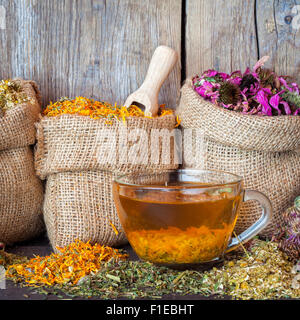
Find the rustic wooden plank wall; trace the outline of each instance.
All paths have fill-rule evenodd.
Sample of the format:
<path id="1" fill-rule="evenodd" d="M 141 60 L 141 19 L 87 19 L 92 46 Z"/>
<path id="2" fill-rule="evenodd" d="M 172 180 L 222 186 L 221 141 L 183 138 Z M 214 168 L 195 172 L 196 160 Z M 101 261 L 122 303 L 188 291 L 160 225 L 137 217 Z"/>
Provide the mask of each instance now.
<path id="1" fill-rule="evenodd" d="M 0 30 L 0 59 L 1 63 L 0 78 L 19 76 L 36 80 L 42 91 L 44 104 L 51 100 L 55 100 L 62 96 L 74 96 L 79 95 L 92 97 L 114 102 L 123 103 L 127 96 L 141 84 L 146 73 L 151 56 L 155 48 L 161 44 L 169 45 L 180 53 L 181 43 L 181 0 L 153 0 L 149 1 L 131 0 L 17 0 L 0 0 L 0 4 L 6 9 L 6 30 Z M 165 102 L 170 106 L 175 107 L 180 85 L 180 63 L 176 67 L 163 87 L 160 96 L 160 102 Z"/>
<path id="2" fill-rule="evenodd" d="M 247 66 L 252 65 L 257 59 L 257 46 L 255 26 L 254 11 L 255 1 L 251 0 L 247 1 L 237 0 L 230 1 L 226 0 L 204 1 L 194 0 L 187 0 L 186 13 L 186 70 L 187 76 L 191 76 L 198 72 L 213 68 L 226 72 L 230 72 L 234 69 L 243 69 Z"/>
<path id="3" fill-rule="evenodd" d="M 179 93 L 180 82 L 188 77 L 211 67 L 228 72 L 234 69 L 244 69 L 247 65 L 252 66 L 258 58 L 264 55 L 270 55 L 271 59 L 267 66 L 273 67 L 280 73 L 293 75 L 300 83 L 300 53 L 300 0 L 163 0 L 140 1 L 133 0 L 0 0 L 0 8 L 5 9 L 5 29 L 0 23 L 0 78 L 17 77 L 31 78 L 37 81 L 42 91 L 44 104 L 51 100 L 55 100 L 62 96 L 71 96 L 82 95 L 114 102 L 122 103 L 130 92 L 134 91 L 143 81 L 151 56 L 156 46 L 163 44 L 173 47 L 181 55 L 181 59 L 163 87 L 159 101 L 175 108 Z"/>
<path id="4" fill-rule="evenodd" d="M 270 0 L 257 0 L 257 6 L 256 10 L 257 14 L 257 25 L 259 49 L 260 56 L 269 55 L 271 58 L 265 66 L 274 67 L 278 73 L 294 76 L 295 80 L 300 84 L 300 0 L 282 0 L 278 1 Z"/>
<path id="5" fill-rule="evenodd" d="M 273 68 L 281 74 L 288 74 L 300 83 L 300 0 L 234 0 L 230 1 L 222 0 L 207 1 L 203 0 L 186 0 L 186 55 L 185 64 L 187 77 L 213 67 L 227 72 L 238 69 L 244 70 L 246 66 L 251 66 L 262 56 L 269 55 L 270 59 L 266 66 Z"/>

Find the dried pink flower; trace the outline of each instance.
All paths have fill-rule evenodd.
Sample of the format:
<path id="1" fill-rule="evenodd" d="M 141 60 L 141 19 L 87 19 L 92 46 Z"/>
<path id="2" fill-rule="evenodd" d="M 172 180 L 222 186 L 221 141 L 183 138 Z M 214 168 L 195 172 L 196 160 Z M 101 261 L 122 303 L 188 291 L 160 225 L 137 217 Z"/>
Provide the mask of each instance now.
<path id="1" fill-rule="evenodd" d="M 289 83 L 286 76 L 279 76 L 274 72 L 268 69 L 261 68 L 270 57 L 264 56 L 256 63 L 252 71 L 247 67 L 243 75 L 239 69 L 229 74 L 211 69 L 204 72 L 201 76 L 197 76 L 193 78 L 193 83 L 195 91 L 202 97 L 207 100 L 229 110 L 233 110 L 245 114 L 255 114 L 267 116 L 288 115 L 300 115 L 300 110 L 298 101 L 299 87 L 296 83 Z M 220 87 L 223 88 L 226 82 L 235 86 L 239 90 L 235 104 L 225 104 L 226 101 L 230 101 L 229 97 L 233 94 L 228 88 L 225 94 L 225 100 L 223 89 L 221 97 L 219 93 Z M 287 96 L 290 91 L 292 94 L 292 99 Z M 226 95 L 228 93 L 228 99 Z"/>

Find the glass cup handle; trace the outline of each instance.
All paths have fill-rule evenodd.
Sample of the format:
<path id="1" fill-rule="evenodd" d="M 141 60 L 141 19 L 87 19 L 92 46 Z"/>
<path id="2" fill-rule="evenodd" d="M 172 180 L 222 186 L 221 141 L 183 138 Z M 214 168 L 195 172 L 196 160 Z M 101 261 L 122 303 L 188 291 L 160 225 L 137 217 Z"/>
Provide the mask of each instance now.
<path id="1" fill-rule="evenodd" d="M 236 237 L 232 239 L 226 251 L 226 253 L 238 247 L 242 243 L 246 242 L 255 236 L 265 228 L 272 218 L 273 212 L 272 206 L 270 200 L 262 193 L 257 191 L 251 190 L 245 190 L 244 195 L 243 201 L 253 200 L 257 200 L 261 204 L 262 210 L 262 214 L 260 218 L 252 225 L 246 230 Z"/>

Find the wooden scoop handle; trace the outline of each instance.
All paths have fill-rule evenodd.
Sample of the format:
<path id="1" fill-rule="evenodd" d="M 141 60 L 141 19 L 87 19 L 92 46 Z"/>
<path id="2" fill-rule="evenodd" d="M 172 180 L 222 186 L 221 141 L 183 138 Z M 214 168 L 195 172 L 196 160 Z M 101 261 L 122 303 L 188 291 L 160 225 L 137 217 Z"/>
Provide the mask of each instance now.
<path id="1" fill-rule="evenodd" d="M 163 83 L 166 79 L 173 68 L 176 62 L 178 57 L 176 51 L 166 46 L 159 46 L 155 50 L 150 63 L 145 80 L 144 81 L 140 88 L 127 98 L 125 105 L 127 108 L 134 101 L 144 105 L 145 109 L 145 115 L 152 116 L 157 115 L 158 109 L 158 97 L 160 89 Z"/>

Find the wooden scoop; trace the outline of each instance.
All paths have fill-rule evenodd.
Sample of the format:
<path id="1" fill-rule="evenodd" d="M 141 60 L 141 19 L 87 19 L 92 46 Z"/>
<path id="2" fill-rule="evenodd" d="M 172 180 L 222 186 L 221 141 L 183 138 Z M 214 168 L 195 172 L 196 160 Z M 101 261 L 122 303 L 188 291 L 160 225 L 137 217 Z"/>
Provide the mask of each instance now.
<path id="1" fill-rule="evenodd" d="M 173 68 L 177 60 L 177 53 L 172 49 L 166 46 L 160 46 L 156 48 L 156 49 L 152 57 L 147 73 L 146 77 L 143 83 L 140 88 L 130 95 L 125 102 L 125 106 L 128 107 L 131 105 L 135 105 L 141 108 L 144 112 L 146 116 L 156 116 L 158 112 L 159 107 L 158 102 L 158 97 L 160 89 L 163 83 L 168 76 L 170 72 Z"/>

